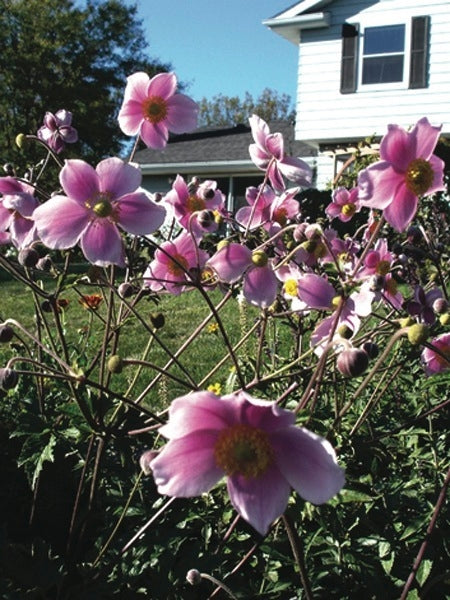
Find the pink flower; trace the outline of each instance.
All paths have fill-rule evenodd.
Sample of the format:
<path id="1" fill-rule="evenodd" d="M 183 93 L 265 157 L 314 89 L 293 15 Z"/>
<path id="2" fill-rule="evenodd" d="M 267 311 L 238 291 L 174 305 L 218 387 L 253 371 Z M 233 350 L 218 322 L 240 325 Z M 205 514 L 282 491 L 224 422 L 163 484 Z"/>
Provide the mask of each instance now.
<path id="1" fill-rule="evenodd" d="M 358 213 L 360 209 L 360 204 L 358 197 L 359 190 L 356 186 L 350 190 L 340 187 L 333 191 L 331 204 L 329 204 L 325 210 L 330 219 L 338 218 L 343 222 L 349 222 L 357 211 Z"/>
<path id="2" fill-rule="evenodd" d="M 425 196 L 444 189 L 443 176 L 444 162 L 433 154 L 442 127 L 433 127 L 425 117 L 419 120 L 410 133 L 396 125 L 388 125 L 388 132 L 382 140 L 380 148 L 380 160 L 361 172 L 358 181 L 361 205 L 383 210 L 384 218 L 399 232 L 404 231 L 416 214 L 419 196 Z"/>
<path id="3" fill-rule="evenodd" d="M 166 147 L 169 132 L 180 133 L 191 131 L 196 128 L 198 108 L 197 104 L 184 94 L 176 93 L 177 81 L 175 73 L 159 73 L 151 79 L 146 73 L 137 72 L 127 78 L 127 83 L 123 103 L 118 116 L 119 126 L 124 133 L 131 136 L 139 135 L 148 147 L 159 149 Z"/>
<path id="4" fill-rule="evenodd" d="M 267 172 L 272 186 L 276 191 L 283 191 L 285 187 L 283 176 L 298 185 L 305 186 L 310 186 L 312 175 L 309 165 L 300 159 L 286 156 L 284 152 L 284 141 L 281 133 L 277 133 L 271 134 L 267 123 L 262 119 L 256 115 L 252 115 L 249 119 L 253 138 L 256 143 L 249 145 L 249 151 L 251 159 L 258 168 Z"/>
<path id="5" fill-rule="evenodd" d="M 142 176 L 139 169 L 116 158 L 109 158 L 100 162 L 95 169 L 81 160 L 67 160 L 60 174 L 60 181 L 66 196 L 54 196 L 36 209 L 33 214 L 39 236 L 46 246 L 56 249 L 68 249 L 79 243 L 86 259 L 97 266 L 106 266 L 110 264 L 125 265 L 123 243 L 117 226 L 129 233 L 136 235 L 146 235 L 152 233 L 162 225 L 165 217 L 165 209 L 153 202 L 142 188 L 138 189 Z"/>
<path id="6" fill-rule="evenodd" d="M 10 241 L 18 248 L 24 248 L 28 246 L 37 239 L 35 230 L 35 226 L 32 216 L 33 212 L 38 205 L 38 202 L 34 195 L 34 188 L 28 184 L 18 181 L 12 177 L 0 177 L 0 194 L 2 194 L 2 198 L 0 198 L 0 221 L 1 243 L 6 243 Z M 9 237 L 4 233 L 9 230 Z"/>
<path id="7" fill-rule="evenodd" d="M 425 371 L 428 376 L 450 369 L 450 333 L 444 333 L 432 340 L 429 346 L 424 348 L 421 357 L 422 364 L 424 365 Z"/>
<path id="8" fill-rule="evenodd" d="M 388 249 L 388 244 L 386 239 L 378 239 L 373 250 L 370 250 L 367 254 L 365 259 L 363 268 L 355 275 L 359 279 L 376 275 L 384 276 L 389 273 L 393 259 L 393 255 Z"/>
<path id="9" fill-rule="evenodd" d="M 185 290 L 187 286 L 193 282 L 193 277 L 200 275 L 208 256 L 206 252 L 199 249 L 195 241 L 189 233 L 184 232 L 174 240 L 163 243 L 156 251 L 155 256 L 144 274 L 144 282 L 147 287 L 154 291 L 159 291 L 166 290 L 174 295 L 178 295 Z"/>
<path id="10" fill-rule="evenodd" d="M 54 152 L 59 153 L 64 149 L 66 143 L 75 143 L 78 139 L 78 134 L 76 129 L 71 126 L 72 118 L 72 113 L 63 109 L 62 109 L 53 114 L 47 111 L 44 117 L 43 126 L 37 131 L 37 137 L 46 143 Z"/>
<path id="11" fill-rule="evenodd" d="M 159 493 L 177 497 L 193 497 L 209 491 L 214 484 L 226 475 L 230 499 L 237 512 L 261 534 L 266 534 L 272 522 L 284 513 L 292 487 L 307 501 L 317 504 L 326 502 L 342 489 L 345 480 L 343 470 L 338 466 L 334 450 L 328 441 L 303 428 L 295 427 L 295 414 L 278 407 L 275 403 L 253 398 L 243 392 L 226 396 L 221 398 L 210 392 L 197 392 L 175 399 L 169 410 L 169 422 L 159 430 L 169 441 L 150 465 Z"/>
<path id="12" fill-rule="evenodd" d="M 253 229 L 263 225 L 266 230 L 274 233 L 273 229 L 278 229 L 286 225 L 287 221 L 296 217 L 299 213 L 299 203 L 295 199 L 296 194 L 300 191 L 299 188 L 293 188 L 288 190 L 277 196 L 271 187 L 266 185 L 258 187 L 249 187 L 246 191 L 246 199 L 249 205 L 239 209 L 236 214 L 236 221 L 246 228 Z"/>
<path id="13" fill-rule="evenodd" d="M 230 243 L 222 248 L 208 260 L 207 264 L 217 275 L 220 280 L 226 283 L 234 283 L 244 276 L 243 294 L 247 301 L 262 308 L 270 306 L 274 301 L 277 294 L 278 282 L 267 256 L 263 251 L 252 251 L 245 246 L 235 243 Z"/>
<path id="14" fill-rule="evenodd" d="M 431 325 L 436 321 L 435 312 L 433 308 L 433 305 L 436 300 L 443 298 L 443 292 L 438 288 L 433 288 L 426 292 L 419 284 L 414 290 L 414 299 L 408 302 L 407 307 L 408 313 L 413 316 L 417 317 L 419 322 Z"/>
<path id="15" fill-rule="evenodd" d="M 215 214 L 221 214 L 224 209 L 224 196 L 222 192 L 217 189 L 217 183 L 211 180 L 207 180 L 201 183 L 194 180 L 188 185 L 181 175 L 177 175 L 171 189 L 164 198 L 164 201 L 172 207 L 176 219 L 183 228 L 190 231 L 198 237 L 202 237 L 206 232 L 211 232 L 217 230 L 217 224 L 215 220 Z M 213 215 L 208 215 L 205 211 L 210 211 Z"/>

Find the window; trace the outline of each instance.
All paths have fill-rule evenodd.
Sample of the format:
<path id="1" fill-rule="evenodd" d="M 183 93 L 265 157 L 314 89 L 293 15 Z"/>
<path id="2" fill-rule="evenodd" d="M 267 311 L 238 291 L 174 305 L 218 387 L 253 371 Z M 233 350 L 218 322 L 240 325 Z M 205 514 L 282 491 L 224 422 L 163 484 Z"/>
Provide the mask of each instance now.
<path id="1" fill-rule="evenodd" d="M 391 26 L 371 27 L 365 28 L 364 35 L 362 61 L 362 76 L 361 80 L 362 84 L 378 84 L 385 83 L 402 82 L 404 77 L 405 47 L 405 25 L 389 25 Z"/>

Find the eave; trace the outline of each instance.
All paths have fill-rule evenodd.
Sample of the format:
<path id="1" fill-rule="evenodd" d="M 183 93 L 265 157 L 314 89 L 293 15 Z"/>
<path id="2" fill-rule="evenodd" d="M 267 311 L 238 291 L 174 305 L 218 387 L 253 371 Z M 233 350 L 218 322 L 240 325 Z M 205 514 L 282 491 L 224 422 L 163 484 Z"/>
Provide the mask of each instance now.
<path id="1" fill-rule="evenodd" d="M 306 29 L 312 29 L 325 27 L 329 27 L 330 23 L 330 13 L 326 12 L 315 12 L 287 18 L 283 18 L 277 17 L 269 19 L 263 21 L 263 25 L 267 26 L 275 33 L 283 37 L 292 43 L 298 46 L 300 35 L 300 31 Z"/>
<path id="2" fill-rule="evenodd" d="M 241 160 L 217 161 L 193 162 L 184 162 L 157 164 L 147 164 L 143 163 L 139 165 L 143 175 L 161 175 L 179 173 L 188 173 L 197 175 L 214 174 L 244 174 L 253 175 L 261 172 L 254 164 L 251 160 L 239 161 Z"/>

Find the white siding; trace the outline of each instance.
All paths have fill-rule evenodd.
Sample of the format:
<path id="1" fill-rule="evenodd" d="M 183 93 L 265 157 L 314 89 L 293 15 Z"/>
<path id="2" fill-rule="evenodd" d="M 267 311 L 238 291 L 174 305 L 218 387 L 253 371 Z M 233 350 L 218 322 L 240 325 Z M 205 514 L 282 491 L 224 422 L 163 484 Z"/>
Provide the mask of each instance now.
<path id="1" fill-rule="evenodd" d="M 336 0 L 327 7 L 331 14 L 330 28 L 301 31 L 299 54 L 296 139 L 312 143 L 354 141 L 372 135 L 384 135 L 388 123 L 395 123 L 405 127 L 412 126 L 420 117 L 427 116 L 432 124 L 443 125 L 443 133 L 450 134 L 450 55 L 449 50 L 450 0 L 371 0 Z M 409 22 L 412 17 L 430 15 L 429 86 L 422 89 L 407 89 L 403 86 L 377 86 L 376 90 L 367 86 L 350 94 L 340 94 L 341 27 L 344 22 L 366 25 Z"/>

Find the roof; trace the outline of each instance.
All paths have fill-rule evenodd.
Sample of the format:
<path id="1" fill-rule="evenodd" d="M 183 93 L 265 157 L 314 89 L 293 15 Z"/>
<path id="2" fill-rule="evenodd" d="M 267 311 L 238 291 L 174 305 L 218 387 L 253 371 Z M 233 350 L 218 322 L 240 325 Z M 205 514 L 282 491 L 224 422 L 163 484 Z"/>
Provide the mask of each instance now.
<path id="1" fill-rule="evenodd" d="M 263 21 L 263 24 L 268 27 L 273 31 L 296 45 L 299 43 L 299 34 L 300 30 L 322 27 L 328 27 L 330 23 L 330 16 L 328 12 L 321 12 L 321 9 L 325 8 L 334 1 L 332 0 L 304 0 L 291 6 L 291 7 L 269 19 Z"/>
<path id="2" fill-rule="evenodd" d="M 167 172 L 171 169 L 176 170 L 182 165 L 189 165 L 200 173 L 199 166 L 203 172 L 209 167 L 213 170 L 219 170 L 223 172 L 225 169 L 237 171 L 247 170 L 256 170 L 249 156 L 249 145 L 254 142 L 249 125 L 240 124 L 232 127 L 208 127 L 200 128 L 191 133 L 171 136 L 166 147 L 162 150 L 156 150 L 148 148 L 139 151 L 135 154 L 134 161 L 140 164 L 144 174 L 148 173 Z M 303 158 L 317 155 L 316 149 L 309 145 L 294 140 L 294 123 L 285 120 L 269 122 L 270 131 L 283 133 L 285 153 L 289 155 Z"/>

